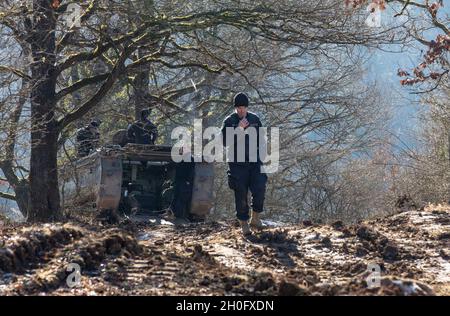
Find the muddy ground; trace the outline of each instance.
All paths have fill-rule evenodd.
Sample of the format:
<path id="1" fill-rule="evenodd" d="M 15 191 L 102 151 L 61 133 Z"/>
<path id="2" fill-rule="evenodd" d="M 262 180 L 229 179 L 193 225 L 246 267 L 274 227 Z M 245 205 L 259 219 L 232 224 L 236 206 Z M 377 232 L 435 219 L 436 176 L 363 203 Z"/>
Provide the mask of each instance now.
<path id="1" fill-rule="evenodd" d="M 347 226 L 340 222 L 329 225 L 319 225 L 306 221 L 300 225 L 269 227 L 249 238 L 242 238 L 235 221 L 212 222 L 176 227 L 167 222 L 146 218 L 125 221 L 117 225 L 102 224 L 95 220 L 86 221 L 74 218 L 66 223 L 42 225 L 0 225 L 0 295 L 379 295 L 450 295 L 450 206 L 435 206 L 419 210 L 410 210 L 389 217 Z M 80 266 L 81 278 L 68 268 Z M 377 279 L 377 268 L 381 273 Z"/>

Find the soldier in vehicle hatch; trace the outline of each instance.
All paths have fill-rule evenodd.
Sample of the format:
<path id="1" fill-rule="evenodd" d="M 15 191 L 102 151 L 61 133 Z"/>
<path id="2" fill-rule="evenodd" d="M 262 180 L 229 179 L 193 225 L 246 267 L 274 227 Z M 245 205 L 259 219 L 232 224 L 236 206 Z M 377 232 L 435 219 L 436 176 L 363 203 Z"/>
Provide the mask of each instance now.
<path id="1" fill-rule="evenodd" d="M 92 121 L 88 125 L 82 128 L 77 131 L 76 139 L 78 156 L 79 158 L 87 156 L 97 148 L 99 144 L 100 134 L 98 129 L 102 121 L 96 119 Z"/>
<path id="2" fill-rule="evenodd" d="M 143 109 L 140 114 L 140 119 L 133 123 L 128 126 L 127 133 L 128 140 L 130 143 L 143 144 L 149 144 L 154 145 L 156 141 L 158 136 L 158 132 L 157 127 L 147 118 L 150 114 L 150 109 Z"/>

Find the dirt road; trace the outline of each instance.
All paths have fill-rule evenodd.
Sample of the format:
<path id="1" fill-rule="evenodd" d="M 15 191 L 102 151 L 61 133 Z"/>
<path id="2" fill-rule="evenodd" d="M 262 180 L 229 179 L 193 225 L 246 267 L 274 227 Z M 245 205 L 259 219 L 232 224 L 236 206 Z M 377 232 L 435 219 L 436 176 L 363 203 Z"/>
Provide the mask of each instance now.
<path id="1" fill-rule="evenodd" d="M 245 240 L 233 221 L 196 224 L 176 228 L 169 223 L 153 221 L 127 222 L 117 225 L 103 226 L 94 222 L 71 221 L 65 224 L 0 226 L 0 295 L 266 295 L 450 295 L 450 206 L 440 206 L 401 213 L 390 217 L 348 226 L 338 222 L 331 225 L 318 225 L 308 222 L 294 226 L 270 227 Z M 75 274 L 79 266 L 81 277 Z"/>

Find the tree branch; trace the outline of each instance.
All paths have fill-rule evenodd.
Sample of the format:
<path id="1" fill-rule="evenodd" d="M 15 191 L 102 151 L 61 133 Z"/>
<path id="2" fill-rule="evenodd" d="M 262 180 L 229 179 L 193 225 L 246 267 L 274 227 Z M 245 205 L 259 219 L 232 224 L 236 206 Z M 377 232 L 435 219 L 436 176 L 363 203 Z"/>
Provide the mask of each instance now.
<path id="1" fill-rule="evenodd" d="M 0 65 L 0 72 L 10 72 L 16 75 L 21 78 L 28 79 L 26 80 L 31 80 L 31 77 L 26 74 L 23 72 L 17 69 L 13 68 L 9 66 L 6 66 Z"/>
<path id="2" fill-rule="evenodd" d="M 419 3 L 414 1 L 408 0 L 386 0 L 387 3 L 398 2 L 404 4 L 404 8 L 401 10 L 404 11 L 408 5 L 416 6 L 416 7 L 428 9 L 427 5 Z"/>
<path id="3" fill-rule="evenodd" d="M 106 80 L 97 92 L 93 97 L 87 101 L 76 110 L 68 114 L 58 121 L 58 128 L 60 132 L 65 127 L 72 122 L 80 118 L 88 112 L 102 100 L 102 99 L 108 92 L 124 69 L 124 62 L 134 50 L 134 45 L 129 45 L 131 46 L 126 47 L 120 56 L 113 69 Z"/>
<path id="4" fill-rule="evenodd" d="M 8 199 L 9 200 L 16 201 L 16 199 L 15 195 L 8 193 L 4 192 L 0 192 L 0 198 Z"/>
<path id="5" fill-rule="evenodd" d="M 17 166 L 14 167 L 14 169 L 23 171 L 24 172 L 29 173 L 29 170 L 26 168 L 22 166 L 17 165 Z"/>
<path id="6" fill-rule="evenodd" d="M 180 112 L 184 114 L 189 114 L 189 112 L 182 108 L 178 106 L 178 105 L 167 99 L 156 96 L 155 95 L 147 94 L 145 97 L 149 99 L 151 101 L 156 102 L 167 107 L 172 109 L 178 112 Z"/>
<path id="7" fill-rule="evenodd" d="M 142 33 L 147 29 L 147 25 L 145 22 L 142 26 L 137 28 L 137 29 L 122 36 L 117 39 L 108 41 L 107 43 L 102 45 L 101 41 L 105 38 L 101 38 L 98 40 L 96 48 L 92 51 L 88 52 L 82 52 L 75 54 L 70 55 L 66 60 L 57 66 L 57 74 L 77 63 L 85 61 L 89 61 L 101 56 L 105 52 L 112 48 L 117 47 L 124 43 L 140 37 L 140 40 L 144 40 L 146 36 L 151 36 L 155 37 L 156 32 L 152 34 L 149 33 L 142 36 Z"/>
<path id="8" fill-rule="evenodd" d="M 89 85 L 98 83 L 105 80 L 112 74 L 108 73 L 105 73 L 107 74 L 102 74 L 82 79 L 76 82 L 70 86 L 63 89 L 56 93 L 55 98 L 56 102 L 57 102 L 66 96 L 84 87 Z"/>
<path id="9" fill-rule="evenodd" d="M 68 32 L 64 34 L 64 36 L 57 42 L 56 47 L 57 51 L 60 52 L 72 37 L 76 30 L 74 26 L 72 26 Z M 85 11 L 80 18 L 80 22 L 84 22 L 93 14 L 95 6 L 96 6 L 97 0 L 92 0 Z"/>

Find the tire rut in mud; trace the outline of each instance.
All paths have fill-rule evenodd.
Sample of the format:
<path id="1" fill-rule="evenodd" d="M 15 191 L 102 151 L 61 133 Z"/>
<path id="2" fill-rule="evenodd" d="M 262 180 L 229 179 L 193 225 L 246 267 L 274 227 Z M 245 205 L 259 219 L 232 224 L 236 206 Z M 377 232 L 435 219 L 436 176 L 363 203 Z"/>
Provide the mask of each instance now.
<path id="1" fill-rule="evenodd" d="M 51 226 L 47 225 L 39 229 L 26 228 L 4 240 L 5 235 L 0 250 L 0 271 L 7 273 L 23 273 L 29 268 L 38 263 L 47 261 L 55 250 L 76 240 L 82 237 L 83 233 L 79 228 L 68 225 L 60 227 Z"/>
<path id="2" fill-rule="evenodd" d="M 448 267 L 449 217 L 450 211 L 446 208 L 442 210 L 413 211 L 353 225 L 346 225 L 341 222 L 326 225 L 311 223 L 280 227 L 268 227 L 249 238 L 243 238 L 237 225 L 232 221 L 206 223 L 177 227 L 147 223 L 112 226 L 54 225 L 14 229 L 1 237 L 5 242 L 0 251 L 4 269 L 0 269 L 0 276 L 7 276 L 11 280 L 5 283 L 0 279 L 0 294 L 96 295 L 382 295 L 449 295 Z M 81 271 L 80 285 L 72 289 L 66 283 L 69 273 L 65 270 L 70 263 L 79 264 Z M 370 274 L 367 267 L 371 264 L 378 264 L 381 270 L 380 287 L 369 289 L 367 281 Z"/>
<path id="3" fill-rule="evenodd" d="M 77 264 L 81 271 L 89 272 L 97 270 L 101 263 L 108 258 L 131 257 L 139 254 L 142 250 L 134 236 L 127 232 L 117 228 L 108 229 L 102 232 L 94 232 L 79 228 L 73 228 L 68 226 L 49 228 L 47 234 L 40 232 L 22 236 L 17 243 L 13 242 L 7 253 L 15 254 L 19 258 L 26 258 L 34 263 L 16 277 L 3 294 L 37 294 L 44 293 L 48 294 L 61 286 L 67 286 L 65 282 L 70 273 L 67 269 L 70 265 Z M 33 259 L 33 255 L 38 255 L 37 249 L 51 250 L 51 258 L 37 263 Z M 10 269 L 3 272 L 16 272 Z M 25 257 L 21 249 L 25 249 Z"/>

